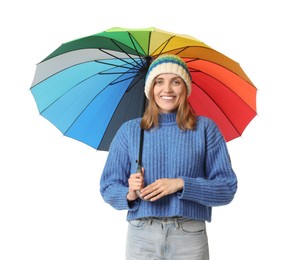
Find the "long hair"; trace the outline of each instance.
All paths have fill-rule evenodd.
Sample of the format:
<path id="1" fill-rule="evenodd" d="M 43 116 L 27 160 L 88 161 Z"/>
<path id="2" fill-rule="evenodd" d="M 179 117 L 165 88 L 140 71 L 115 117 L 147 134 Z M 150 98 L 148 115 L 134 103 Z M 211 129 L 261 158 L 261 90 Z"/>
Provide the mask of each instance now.
<path id="1" fill-rule="evenodd" d="M 176 122 L 179 128 L 183 130 L 193 130 L 195 127 L 196 120 L 196 116 L 194 112 L 192 110 L 188 102 L 187 97 L 187 89 L 185 86 L 185 90 L 182 95 L 180 99 L 180 102 L 177 108 L 176 115 Z M 141 128 L 148 130 L 154 127 L 158 127 L 159 123 L 159 116 L 160 112 L 155 100 L 153 92 L 153 89 L 155 84 L 155 80 L 153 80 L 152 85 L 150 89 L 149 96 L 149 102 L 141 121 Z"/>

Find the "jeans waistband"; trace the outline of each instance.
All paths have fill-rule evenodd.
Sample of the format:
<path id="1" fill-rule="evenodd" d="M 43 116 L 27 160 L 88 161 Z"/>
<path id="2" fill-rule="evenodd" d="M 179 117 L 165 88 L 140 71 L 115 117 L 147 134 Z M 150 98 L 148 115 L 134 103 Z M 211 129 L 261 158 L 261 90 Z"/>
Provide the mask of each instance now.
<path id="1" fill-rule="evenodd" d="M 174 216 L 172 217 L 148 217 L 139 219 L 139 220 L 146 221 L 149 223 L 155 222 L 160 223 L 178 222 L 183 222 L 191 220 L 180 216 Z"/>
<path id="2" fill-rule="evenodd" d="M 145 222 L 150 225 L 154 224 L 159 225 L 162 227 L 174 225 L 175 227 L 179 228 L 180 226 L 181 225 L 186 222 L 195 222 L 196 225 L 205 225 L 205 221 L 201 220 L 188 219 L 188 218 L 177 216 L 173 216 L 175 217 L 149 217 L 136 219 L 141 222 Z"/>
<path id="3" fill-rule="evenodd" d="M 163 221 L 165 222 L 179 220 L 183 219 L 185 220 L 186 218 L 179 216 L 175 216 L 171 217 L 149 217 L 144 219 L 149 219 Z"/>

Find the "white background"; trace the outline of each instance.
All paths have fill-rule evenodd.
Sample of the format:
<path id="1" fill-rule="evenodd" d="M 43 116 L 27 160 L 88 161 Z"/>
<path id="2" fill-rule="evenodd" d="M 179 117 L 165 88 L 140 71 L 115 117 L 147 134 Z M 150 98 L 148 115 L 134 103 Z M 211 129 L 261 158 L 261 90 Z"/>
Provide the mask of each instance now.
<path id="1" fill-rule="evenodd" d="M 144 28 L 152 26 L 167 31 L 191 35 L 239 62 L 258 89 L 258 115 L 246 129 L 242 137 L 228 143 L 233 165 L 239 180 L 239 188 L 234 201 L 230 205 L 213 209 L 213 222 L 208 224 L 208 233 L 212 260 L 289 259 L 288 244 L 288 150 L 288 43 L 288 12 L 286 1 L 247 0 L 239 1 L 224 0 L 152 1 L 119 0 L 95 1 L 52 0 L 48 1 L 2 1 L 0 5 L 1 38 L 0 59 L 1 68 L 0 105 L 0 147 L 1 151 L 0 176 L 0 259 L 61 260 L 124 259 L 126 229 L 125 212 L 116 211 L 102 201 L 99 192 L 99 180 L 107 154 L 93 149 L 75 140 L 65 137 L 50 123 L 40 115 L 29 89 L 38 63 L 62 43 L 102 31 L 112 27 Z"/>

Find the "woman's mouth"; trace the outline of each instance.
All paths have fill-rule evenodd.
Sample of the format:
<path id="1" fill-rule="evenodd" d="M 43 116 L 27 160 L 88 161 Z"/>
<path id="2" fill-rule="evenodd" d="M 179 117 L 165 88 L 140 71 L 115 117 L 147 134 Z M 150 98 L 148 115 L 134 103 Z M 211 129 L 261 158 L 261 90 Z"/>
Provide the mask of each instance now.
<path id="1" fill-rule="evenodd" d="M 167 100 L 171 100 L 175 98 L 175 96 L 161 96 L 162 99 Z"/>

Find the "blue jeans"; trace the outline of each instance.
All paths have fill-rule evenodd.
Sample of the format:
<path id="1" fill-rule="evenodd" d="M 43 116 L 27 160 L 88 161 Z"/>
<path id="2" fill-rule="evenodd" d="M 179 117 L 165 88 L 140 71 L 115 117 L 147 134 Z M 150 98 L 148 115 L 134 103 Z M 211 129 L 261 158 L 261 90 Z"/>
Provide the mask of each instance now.
<path id="1" fill-rule="evenodd" d="M 126 260 L 209 260 L 209 252 L 207 235 L 206 230 L 206 225 L 204 221 L 189 220 L 181 217 L 177 218 L 147 218 L 129 221 L 127 234 L 126 255 Z"/>

